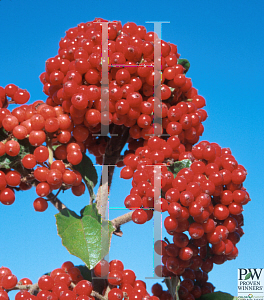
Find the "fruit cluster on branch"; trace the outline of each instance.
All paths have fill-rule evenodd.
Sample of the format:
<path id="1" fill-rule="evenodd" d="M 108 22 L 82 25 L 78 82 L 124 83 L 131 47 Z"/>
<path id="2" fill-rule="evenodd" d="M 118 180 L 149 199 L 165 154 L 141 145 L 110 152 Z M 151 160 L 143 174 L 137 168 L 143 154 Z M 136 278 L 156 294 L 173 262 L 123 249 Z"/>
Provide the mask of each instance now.
<path id="1" fill-rule="evenodd" d="M 94 267 L 93 272 L 101 281 L 83 279 L 79 269 L 69 262 L 64 263 L 61 268 L 53 270 L 50 275 L 43 275 L 35 285 L 28 279 L 19 280 L 5 267 L 0 268 L 0 300 L 8 300 L 8 290 L 20 289 L 15 299 L 65 299 L 92 300 L 94 296 L 99 299 L 120 300 L 124 298 L 131 300 L 162 300 L 181 299 L 192 300 L 214 291 L 214 286 L 206 281 L 214 264 L 221 264 L 238 256 L 237 244 L 243 234 L 243 207 L 250 201 L 250 197 L 243 185 L 247 174 L 246 169 L 236 161 L 229 148 L 221 148 L 218 144 L 205 141 L 199 142 L 204 130 L 203 122 L 207 119 L 205 100 L 192 85 L 191 79 L 186 76 L 189 66 L 188 61 L 180 58 L 176 45 L 160 40 L 155 32 L 147 32 L 145 27 L 129 22 L 123 25 L 118 21 L 109 22 L 98 17 L 94 21 L 83 23 L 66 31 L 66 35 L 60 40 L 58 54 L 46 60 L 45 71 L 40 76 L 46 101 L 38 100 L 31 104 L 26 104 L 30 97 L 29 92 L 13 84 L 0 88 L 0 202 L 5 205 L 14 204 L 16 191 L 35 188 L 37 196 L 33 203 L 34 209 L 40 212 L 47 210 L 49 201 L 60 211 L 67 208 L 58 198 L 59 193 L 70 189 L 73 195 L 82 196 L 88 188 L 90 195 L 89 205 L 95 201 L 99 214 L 104 218 L 108 194 L 115 166 L 122 167 L 120 177 L 127 180 L 132 178 L 132 187 L 123 204 L 132 212 L 113 220 L 112 225 L 117 229 L 114 233 L 121 236 L 120 225 L 132 220 L 139 225 L 152 219 L 154 213 L 165 213 L 164 226 L 172 241 L 167 238 L 155 242 L 154 249 L 160 255 L 163 264 L 155 267 L 156 276 L 179 280 L 179 284 L 165 292 L 157 282 L 152 288 L 152 297 L 147 292 L 145 283 L 137 279 L 133 270 L 124 270 L 123 262 L 116 260 L 109 263 L 103 259 Z M 95 156 L 97 164 L 108 166 L 108 183 L 101 181 L 97 197 L 92 193 L 97 181 L 96 172 L 85 152 Z M 159 47 L 161 55 L 157 58 L 154 54 L 154 47 Z M 11 111 L 7 108 L 10 103 L 20 105 Z M 105 25 L 106 21 L 108 39 L 103 40 Z M 108 71 L 105 75 L 105 65 Z"/>

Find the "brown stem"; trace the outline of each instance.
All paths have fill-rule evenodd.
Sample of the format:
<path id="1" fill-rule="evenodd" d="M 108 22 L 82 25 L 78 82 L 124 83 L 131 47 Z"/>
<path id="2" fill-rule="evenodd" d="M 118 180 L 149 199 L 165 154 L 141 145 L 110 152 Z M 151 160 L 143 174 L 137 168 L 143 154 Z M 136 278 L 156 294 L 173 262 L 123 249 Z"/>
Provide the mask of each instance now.
<path id="1" fill-rule="evenodd" d="M 106 218 L 106 212 L 108 200 L 108 182 L 104 182 L 99 188 L 97 193 L 96 200 L 96 204 L 99 214 L 101 214 L 103 220 L 107 219 Z M 103 171 L 104 173 L 104 170 Z"/>
<path id="2" fill-rule="evenodd" d="M 47 197 L 48 200 L 60 211 L 65 208 L 67 208 L 53 193 L 50 193 Z"/>
<path id="3" fill-rule="evenodd" d="M 132 216 L 133 212 L 129 212 L 116 218 L 112 220 L 111 221 L 111 222 L 115 228 L 117 228 L 126 223 L 127 223 L 132 220 Z"/>
<path id="4" fill-rule="evenodd" d="M 46 197 L 49 202 L 50 202 L 60 211 L 65 208 L 67 208 L 57 197 L 57 195 L 55 195 L 52 193 L 51 193 Z M 38 183 L 34 182 L 32 184 L 33 186 L 37 186 L 35 185 Z"/>
<path id="5" fill-rule="evenodd" d="M 100 185 L 97 195 L 96 200 L 96 204 L 98 211 L 101 215 L 103 220 L 107 217 L 105 216 L 107 207 L 109 190 L 111 185 L 114 172 L 115 166 L 118 161 L 120 157 L 120 154 L 127 141 L 129 137 L 129 128 L 124 126 L 120 126 L 114 125 L 111 133 L 112 135 L 107 144 L 106 149 L 105 156 L 104 154 L 103 168 Z M 104 173 L 107 172 L 107 174 Z"/>
<path id="6" fill-rule="evenodd" d="M 34 283 L 36 284 L 28 285 L 20 285 L 18 284 L 13 288 L 10 290 L 28 290 L 29 292 L 29 293 L 33 294 L 38 292 L 39 290 L 38 283 Z"/>

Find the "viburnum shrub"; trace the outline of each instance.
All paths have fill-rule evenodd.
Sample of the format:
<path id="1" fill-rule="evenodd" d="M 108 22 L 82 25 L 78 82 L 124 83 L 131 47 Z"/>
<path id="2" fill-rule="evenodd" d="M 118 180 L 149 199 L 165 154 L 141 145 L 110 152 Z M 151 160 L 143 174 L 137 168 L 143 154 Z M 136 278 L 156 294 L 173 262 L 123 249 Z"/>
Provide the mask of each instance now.
<path id="1" fill-rule="evenodd" d="M 192 81 L 186 75 L 190 65 L 186 59 L 181 59 L 176 45 L 160 40 L 155 32 L 147 32 L 145 27 L 131 22 L 122 25 L 119 21 L 110 22 L 96 17 L 94 21 L 83 23 L 66 31 L 66 36 L 60 40 L 58 54 L 46 60 L 45 70 L 40 77 L 47 100 L 26 104 L 30 97 L 29 92 L 13 84 L 0 88 L 0 202 L 6 206 L 15 203 L 15 192 L 34 188 L 37 196 L 32 205 L 37 212 L 44 212 L 51 203 L 59 210 L 56 219 L 58 233 L 69 252 L 83 260 L 86 266 L 75 266 L 69 261 L 40 277 L 36 284 L 27 278 L 18 279 L 8 267 L 0 267 L 0 300 L 9 300 L 8 291 L 18 290 L 14 300 L 33 299 L 123 300 L 229 299 L 230 295 L 220 292 L 214 293 L 214 285 L 208 282 L 208 274 L 214 266 L 236 258 L 238 254 L 237 245 L 243 234 L 243 207 L 250 201 L 250 197 L 243 185 L 247 174 L 246 169 L 236 161 L 229 148 L 222 148 L 217 143 L 199 140 L 204 130 L 203 123 L 206 119 L 205 100 L 192 85 Z M 122 236 L 120 226 L 132 220 L 135 224 L 143 224 L 152 219 L 154 214 L 162 214 L 168 237 L 154 242 L 154 251 L 161 256 L 162 265 L 155 266 L 156 277 L 163 277 L 168 289 L 164 291 L 161 284 L 155 283 L 148 294 L 145 282 L 137 279 L 134 272 L 126 268 L 120 260 L 104 260 L 109 251 L 112 234 Z M 112 220 L 106 220 L 105 215 L 114 166 L 121 167 L 120 178 L 132 181 L 131 189 L 123 202 L 130 212 Z M 58 198 L 59 193 L 67 190 L 69 195 L 80 196 L 89 191 L 89 204 L 82 209 L 79 215 L 65 206 Z M 98 179 L 95 168 L 87 153 L 96 157 L 96 163 L 107 167 L 108 181 L 102 179 L 97 195 L 93 191 Z M 12 111 L 7 108 L 11 104 L 19 104 Z M 154 55 L 155 47 L 160 50 L 161 56 Z"/>

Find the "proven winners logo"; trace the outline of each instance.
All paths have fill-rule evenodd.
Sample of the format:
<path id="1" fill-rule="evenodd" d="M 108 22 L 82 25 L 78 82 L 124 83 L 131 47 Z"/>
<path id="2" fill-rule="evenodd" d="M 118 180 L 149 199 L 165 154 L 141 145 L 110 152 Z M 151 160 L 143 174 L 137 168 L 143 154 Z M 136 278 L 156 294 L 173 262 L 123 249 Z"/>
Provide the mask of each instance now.
<path id="1" fill-rule="evenodd" d="M 240 268 L 239 270 L 238 268 L 238 299 L 245 299 L 260 300 L 264 300 L 264 272 L 262 268 L 260 269 L 251 268 L 251 269 Z"/>

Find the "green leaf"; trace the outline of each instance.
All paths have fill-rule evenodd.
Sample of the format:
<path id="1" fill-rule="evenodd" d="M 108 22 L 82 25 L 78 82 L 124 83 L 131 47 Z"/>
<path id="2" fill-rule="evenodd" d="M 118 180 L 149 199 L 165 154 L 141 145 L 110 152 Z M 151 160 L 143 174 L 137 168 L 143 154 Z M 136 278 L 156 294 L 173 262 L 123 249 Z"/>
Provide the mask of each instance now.
<path id="1" fill-rule="evenodd" d="M 190 167 L 192 163 L 191 160 L 185 159 L 181 161 L 177 161 L 173 163 L 169 166 L 167 167 L 169 171 L 173 173 L 174 177 L 176 177 L 176 176 L 180 170 L 184 168 L 188 168 Z"/>
<path id="2" fill-rule="evenodd" d="M 95 168 L 90 158 L 85 154 L 83 154 L 83 158 L 80 164 L 73 166 L 75 170 L 79 171 L 81 174 L 84 180 L 89 192 L 92 199 L 92 200 L 95 199 L 95 194 L 93 190 L 98 180 L 98 176 Z"/>
<path id="3" fill-rule="evenodd" d="M 186 74 L 190 67 L 190 62 L 186 59 L 178 59 L 178 64 L 182 65 L 183 66 L 185 70 L 184 69 L 184 74 Z"/>
<path id="4" fill-rule="evenodd" d="M 200 297 L 199 300 L 237 300 L 238 298 L 239 297 L 235 297 L 227 293 L 222 292 L 218 291 L 219 292 L 209 293 L 211 294 L 206 294 Z"/>
<path id="5" fill-rule="evenodd" d="M 164 281 L 170 293 L 173 297 L 173 299 L 174 299 L 178 300 L 179 298 L 178 294 L 178 290 L 180 286 L 180 281 L 178 276 L 175 277 L 165 278 Z"/>
<path id="6" fill-rule="evenodd" d="M 252 273 L 250 271 L 245 277 L 244 281 L 245 280 L 248 280 L 251 276 Z"/>
<path id="7" fill-rule="evenodd" d="M 56 219 L 58 234 L 62 239 L 62 243 L 70 253 L 80 258 L 89 269 L 93 269 L 96 264 L 104 257 L 108 254 L 109 251 L 112 234 L 115 230 L 110 221 L 101 220 L 101 215 L 97 212 L 96 203 L 91 205 L 88 205 L 81 210 L 81 216 L 79 216 L 74 212 L 68 209 L 64 209 L 59 213 L 55 215 Z"/>
<path id="8" fill-rule="evenodd" d="M 11 166 L 12 160 L 13 162 L 16 158 L 17 161 L 18 157 L 19 156 L 13 157 L 7 156 L 5 153 L 4 155 L 0 157 L 0 169 L 9 169 Z"/>

